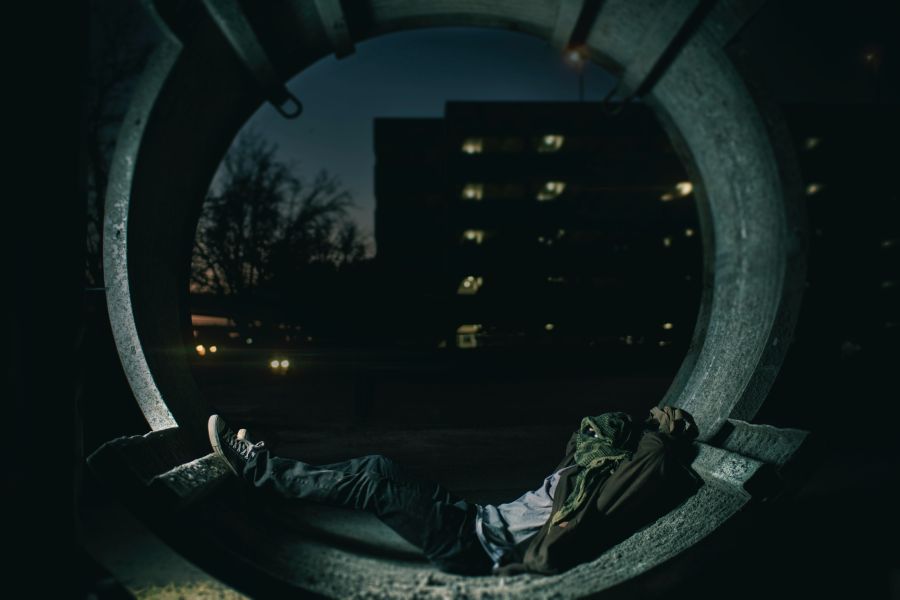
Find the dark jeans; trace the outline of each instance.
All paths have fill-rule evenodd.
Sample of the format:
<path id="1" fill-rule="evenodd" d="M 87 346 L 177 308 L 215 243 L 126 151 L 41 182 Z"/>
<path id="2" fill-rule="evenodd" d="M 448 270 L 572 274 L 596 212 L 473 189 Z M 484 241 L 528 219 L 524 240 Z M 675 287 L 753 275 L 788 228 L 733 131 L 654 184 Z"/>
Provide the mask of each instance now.
<path id="1" fill-rule="evenodd" d="M 292 459 L 274 456 L 263 448 L 245 465 L 243 477 L 257 488 L 270 490 L 285 498 L 301 499 L 371 512 L 406 540 L 421 549 L 429 560 L 440 569 L 452 573 L 477 575 L 490 573 L 492 562 L 482 547 L 475 532 L 475 506 L 456 496 L 438 484 L 419 479 L 393 460 L 380 455 L 371 455 L 332 464 L 315 466 Z"/>

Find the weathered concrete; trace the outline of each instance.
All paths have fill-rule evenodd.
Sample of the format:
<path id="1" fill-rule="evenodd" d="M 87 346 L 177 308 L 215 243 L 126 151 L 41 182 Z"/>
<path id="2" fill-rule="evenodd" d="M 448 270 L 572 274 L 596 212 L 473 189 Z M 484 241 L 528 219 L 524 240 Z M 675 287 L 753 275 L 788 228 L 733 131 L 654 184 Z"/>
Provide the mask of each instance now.
<path id="1" fill-rule="evenodd" d="M 694 182 L 705 255 L 705 286 L 692 346 L 663 403 L 683 406 L 694 414 L 706 441 L 713 438 L 728 418 L 751 419 L 763 402 L 790 342 L 803 283 L 805 241 L 797 173 L 778 118 L 755 88 L 749 86 L 721 46 L 737 25 L 731 17 L 724 23 L 704 24 L 683 46 L 645 98 L 669 132 Z M 188 368 L 183 332 L 188 331 L 187 294 L 189 255 L 200 206 L 214 171 L 235 133 L 265 98 L 211 19 L 195 15 L 190 27 L 180 27 L 171 0 L 156 1 L 168 23 L 184 40 L 167 35 L 147 70 L 130 109 L 117 146 L 107 200 L 104 240 L 107 294 L 114 335 L 130 385 L 152 429 L 179 427 L 195 459 L 208 452 L 204 428 L 207 412 Z M 594 561 L 555 578 L 457 579 L 437 575 L 422 565 L 407 565 L 320 547 L 274 528 L 268 544 L 229 559 L 227 547 L 209 567 L 221 569 L 231 560 L 242 569 L 223 576 L 277 580 L 339 598 L 420 594 L 425 597 L 576 597 L 613 587 L 690 547 L 748 501 L 748 485 L 763 471 L 762 462 L 730 451 L 701 450 L 698 465 L 709 483 L 677 511 Z M 371 0 L 344 15 L 350 40 L 358 41 L 402 29 L 442 25 L 496 27 L 551 38 L 559 20 L 560 2 L 508 0 Z M 279 74 L 295 73 L 335 49 L 335 37 L 326 31 L 316 2 L 247 4 Z M 602 5 L 586 42 L 591 58 L 626 77 L 633 57 L 644 47 L 665 47 L 666 40 L 655 38 L 671 29 L 653 25 L 666 3 L 661 0 L 607 0 Z M 220 521 L 204 521 L 205 535 L 253 533 L 239 522 L 223 528 L 236 515 L 222 497 L 218 501 Z M 189 491 L 202 461 L 168 477 L 177 496 Z M 735 439 L 733 448 L 750 451 L 756 442 Z M 187 543 L 185 533 L 172 529 L 173 543 Z M 290 35 L 275 23 L 297 23 Z M 719 11 L 722 15 L 741 14 L 740 10 Z"/>
<path id="2" fill-rule="evenodd" d="M 693 468 L 705 481 L 699 491 L 669 513 L 593 560 L 558 576 L 460 577 L 434 571 L 418 551 L 369 514 L 308 504 L 263 502 L 251 494 L 246 500 L 228 468 L 213 454 L 150 476 L 148 470 L 168 463 L 171 453 L 164 442 L 175 438 L 158 433 L 112 441 L 90 457 L 89 462 L 101 477 L 129 490 L 139 512 L 166 516 L 157 526 L 170 531 L 188 527 L 193 530 L 189 555 L 200 547 L 208 556 L 210 543 L 224 551 L 208 569 L 224 580 L 236 568 L 263 581 L 274 576 L 280 582 L 334 598 L 578 598 L 618 588 L 697 545 L 754 499 L 754 485 L 768 463 L 699 442 Z M 762 447 L 782 434 L 793 439 L 801 432 L 752 427 L 740 435 L 746 447 Z M 258 587 L 245 583 L 245 592 L 266 595 L 267 584 Z M 785 466 L 794 453 L 781 451 L 774 460 Z M 139 493 L 142 484 L 154 493 Z"/>
<path id="3" fill-rule="evenodd" d="M 784 467 L 791 461 L 809 436 L 809 432 L 804 430 L 789 428 L 778 428 L 768 425 L 750 423 L 736 419 L 728 419 L 728 433 L 720 445 L 723 449 L 741 454 L 778 467 Z"/>

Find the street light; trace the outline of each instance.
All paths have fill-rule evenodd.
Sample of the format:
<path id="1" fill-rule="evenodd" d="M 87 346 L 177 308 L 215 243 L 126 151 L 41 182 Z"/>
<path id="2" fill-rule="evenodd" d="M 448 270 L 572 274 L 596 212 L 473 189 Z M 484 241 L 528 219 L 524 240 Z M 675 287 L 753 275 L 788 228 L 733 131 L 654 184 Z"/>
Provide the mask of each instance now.
<path id="1" fill-rule="evenodd" d="M 579 101 L 584 102 L 584 69 L 587 56 L 586 46 L 582 45 L 567 48 L 564 54 L 564 61 L 578 72 Z"/>

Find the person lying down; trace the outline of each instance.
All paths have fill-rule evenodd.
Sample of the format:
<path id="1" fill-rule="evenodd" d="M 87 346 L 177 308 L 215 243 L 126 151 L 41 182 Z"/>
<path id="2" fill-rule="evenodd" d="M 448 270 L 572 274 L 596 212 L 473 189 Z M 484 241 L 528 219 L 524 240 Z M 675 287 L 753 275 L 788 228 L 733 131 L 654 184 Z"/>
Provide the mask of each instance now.
<path id="1" fill-rule="evenodd" d="M 273 455 L 262 441 L 249 440 L 244 429 L 235 431 L 218 415 L 209 416 L 208 431 L 213 450 L 237 476 L 252 487 L 285 497 L 371 512 L 408 542 L 421 549 L 430 562 L 444 572 L 468 575 L 505 575 L 521 573 L 556 574 L 599 556 L 602 552 L 668 512 L 698 489 L 699 480 L 689 467 L 685 456 L 698 432 L 694 419 L 680 408 L 652 408 L 645 420 L 619 411 L 584 418 L 567 443 L 565 457 L 540 486 L 513 501 L 498 505 L 469 503 L 438 484 L 415 476 L 408 468 L 382 455 L 369 455 L 322 466 Z"/>

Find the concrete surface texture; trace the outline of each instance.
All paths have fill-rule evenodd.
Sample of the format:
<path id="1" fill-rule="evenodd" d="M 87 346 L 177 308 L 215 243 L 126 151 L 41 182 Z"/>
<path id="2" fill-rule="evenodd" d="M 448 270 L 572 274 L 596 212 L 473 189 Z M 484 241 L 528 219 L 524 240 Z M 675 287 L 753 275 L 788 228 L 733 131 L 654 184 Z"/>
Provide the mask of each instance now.
<path id="1" fill-rule="evenodd" d="M 694 182 L 706 257 L 706 284 L 692 348 L 663 402 L 685 407 L 694 414 L 707 441 L 731 418 L 751 419 L 765 399 L 791 338 L 803 277 L 804 233 L 796 200 L 799 190 L 789 149 L 780 145 L 779 119 L 732 63 L 722 46 L 722 23 L 696 28 L 645 97 L 669 132 Z M 151 428 L 159 434 L 177 426 L 195 464 L 156 479 L 152 489 L 165 489 L 176 498 L 196 488 L 189 483 L 201 481 L 207 409 L 192 377 L 181 338 L 188 292 L 179 265 L 187 264 L 186 248 L 210 177 L 233 134 L 265 97 L 216 25 L 204 15 L 172 11 L 168 2 L 157 2 L 161 25 L 169 30 L 143 80 L 122 129 L 112 171 L 104 236 L 107 295 L 113 331 L 130 385 Z M 434 573 L 424 565 L 362 556 L 274 531 L 267 545 L 254 545 L 239 521 L 228 534 L 241 542 L 257 573 L 333 597 L 512 597 L 579 597 L 615 586 L 666 561 L 702 539 L 750 499 L 744 488 L 762 463 L 740 452 L 749 442 L 735 439 L 729 449 L 702 449 L 696 465 L 708 484 L 676 511 L 590 563 L 552 578 L 459 579 Z M 483 2 L 440 0 L 413 3 L 396 0 L 374 2 L 345 15 L 357 40 L 407 28 L 450 25 L 502 27 L 552 39 L 574 2 Z M 658 58 L 646 55 L 650 47 L 664 53 L 679 26 L 661 0 L 612 0 L 603 3 L 585 40 L 590 56 L 630 80 Z M 333 50 L 334 36 L 323 31 L 319 6 L 332 3 L 273 4 L 258 30 L 293 73 Z M 296 23 L 289 36 L 273 23 Z"/>

